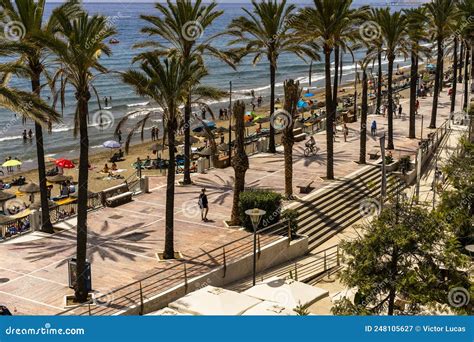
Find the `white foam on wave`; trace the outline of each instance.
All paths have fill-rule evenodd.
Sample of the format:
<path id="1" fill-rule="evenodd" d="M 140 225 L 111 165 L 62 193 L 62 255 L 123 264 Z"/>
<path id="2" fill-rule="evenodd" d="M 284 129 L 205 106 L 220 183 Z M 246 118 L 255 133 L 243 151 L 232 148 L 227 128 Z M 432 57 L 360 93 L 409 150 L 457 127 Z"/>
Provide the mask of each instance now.
<path id="1" fill-rule="evenodd" d="M 1 138 L 0 137 L 0 142 L 7 141 L 22 139 L 22 136 L 9 136 Z"/>

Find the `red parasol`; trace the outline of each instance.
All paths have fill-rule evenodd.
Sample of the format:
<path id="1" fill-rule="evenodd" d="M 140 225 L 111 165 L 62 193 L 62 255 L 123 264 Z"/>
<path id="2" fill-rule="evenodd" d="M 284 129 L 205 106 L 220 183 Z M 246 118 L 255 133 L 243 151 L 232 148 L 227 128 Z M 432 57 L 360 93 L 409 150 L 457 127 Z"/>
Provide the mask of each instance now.
<path id="1" fill-rule="evenodd" d="M 70 160 L 64 159 L 63 158 L 56 160 L 55 163 L 58 167 L 65 169 L 71 169 L 75 167 L 74 163 Z"/>

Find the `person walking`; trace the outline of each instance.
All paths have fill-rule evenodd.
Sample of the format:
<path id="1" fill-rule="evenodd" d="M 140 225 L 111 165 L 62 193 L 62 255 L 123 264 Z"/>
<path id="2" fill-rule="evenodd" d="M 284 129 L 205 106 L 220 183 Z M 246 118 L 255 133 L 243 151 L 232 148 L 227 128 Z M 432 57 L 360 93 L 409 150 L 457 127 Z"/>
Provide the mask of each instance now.
<path id="1" fill-rule="evenodd" d="M 207 189 L 203 188 L 199 197 L 198 203 L 201 210 L 201 217 L 202 221 L 206 222 L 208 221 L 207 216 L 209 208 L 208 207 L 208 199 L 206 194 L 206 190 Z"/>
<path id="2" fill-rule="evenodd" d="M 343 126 L 344 142 L 347 142 L 347 139 L 349 131 L 347 126 L 345 122 Z"/>
<path id="3" fill-rule="evenodd" d="M 374 120 L 371 125 L 371 135 L 374 137 L 376 135 L 377 129 L 377 124 L 375 120 Z"/>
<path id="4" fill-rule="evenodd" d="M 155 127 L 153 126 L 151 130 L 151 140 L 154 141 L 156 140 L 155 137 L 156 139 L 155 134 Z"/>
<path id="5" fill-rule="evenodd" d="M 400 119 L 401 118 L 403 110 L 402 105 L 400 104 L 398 109 L 399 115 Z"/>

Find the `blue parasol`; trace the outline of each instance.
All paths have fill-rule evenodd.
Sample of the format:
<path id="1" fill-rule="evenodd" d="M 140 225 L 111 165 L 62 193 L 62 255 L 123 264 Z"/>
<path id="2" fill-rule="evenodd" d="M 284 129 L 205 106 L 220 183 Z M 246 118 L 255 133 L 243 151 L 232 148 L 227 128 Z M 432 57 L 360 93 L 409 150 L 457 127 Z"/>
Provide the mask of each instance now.
<path id="1" fill-rule="evenodd" d="M 103 143 L 103 147 L 107 148 L 112 149 L 120 148 L 121 146 L 121 144 L 115 141 L 111 140 L 109 141 L 107 141 Z"/>

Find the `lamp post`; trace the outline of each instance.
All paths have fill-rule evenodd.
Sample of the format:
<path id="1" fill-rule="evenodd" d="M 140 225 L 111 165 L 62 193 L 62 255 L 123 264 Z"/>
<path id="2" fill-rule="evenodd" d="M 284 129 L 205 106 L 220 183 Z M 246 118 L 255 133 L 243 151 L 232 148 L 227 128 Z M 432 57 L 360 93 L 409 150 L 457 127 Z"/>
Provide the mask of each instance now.
<path id="1" fill-rule="evenodd" d="M 260 223 L 261 219 L 266 212 L 263 210 L 256 208 L 252 209 L 245 210 L 245 214 L 249 216 L 253 227 L 254 233 L 253 254 L 253 286 L 255 286 L 256 282 L 256 235 L 259 223 Z"/>
<path id="2" fill-rule="evenodd" d="M 386 170 L 385 149 L 385 141 L 386 139 L 385 132 L 382 137 L 380 139 L 380 143 L 382 162 L 382 167 L 381 172 L 382 170 L 381 189 L 381 208 L 383 208 L 383 206 L 386 194 Z"/>

